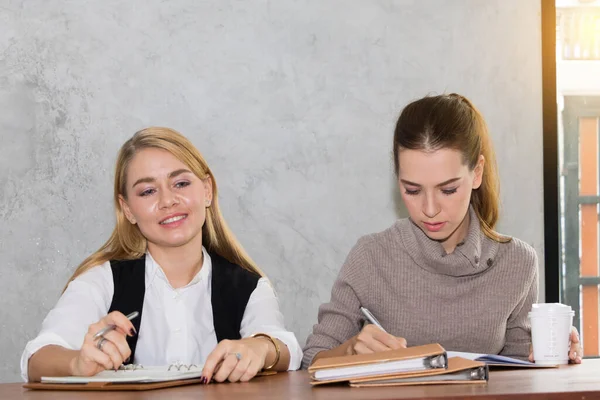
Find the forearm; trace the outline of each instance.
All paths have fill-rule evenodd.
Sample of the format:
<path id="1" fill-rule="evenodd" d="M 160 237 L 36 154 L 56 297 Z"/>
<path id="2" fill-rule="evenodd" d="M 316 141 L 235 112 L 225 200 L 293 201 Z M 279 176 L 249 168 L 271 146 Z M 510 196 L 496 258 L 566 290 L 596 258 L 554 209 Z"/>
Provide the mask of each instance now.
<path id="1" fill-rule="evenodd" d="M 30 357 L 28 364 L 28 378 L 30 382 L 40 381 L 42 376 L 67 376 L 72 375 L 72 363 L 79 351 L 75 350 L 70 350 L 60 346 L 54 345 L 49 345 L 39 349 L 39 350 Z"/>

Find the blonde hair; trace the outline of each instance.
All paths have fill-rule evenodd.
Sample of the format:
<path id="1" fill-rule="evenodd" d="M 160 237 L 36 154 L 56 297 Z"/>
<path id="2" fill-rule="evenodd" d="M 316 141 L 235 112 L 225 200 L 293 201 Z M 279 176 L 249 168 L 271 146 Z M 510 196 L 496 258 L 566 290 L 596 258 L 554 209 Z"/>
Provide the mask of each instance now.
<path id="1" fill-rule="evenodd" d="M 499 217 L 499 195 L 500 187 L 496 159 L 495 155 L 484 118 L 474 105 L 464 96 L 454 93 L 436 96 L 428 96 L 411 103 L 404 108 L 397 122 L 394 137 L 393 149 L 396 175 L 399 171 L 399 153 L 401 149 L 422 150 L 430 151 L 445 148 L 452 148 L 461 152 L 466 163 L 472 171 L 475 168 L 481 154 L 485 158 L 484 171 L 480 187 L 472 192 L 470 202 L 478 218 L 482 231 L 488 238 L 501 243 L 509 242 L 512 238 L 501 235 L 494 230 Z"/>
<path id="2" fill-rule="evenodd" d="M 146 252 L 147 241 L 137 226 L 130 223 L 125 216 L 120 204 L 119 195 L 126 199 L 127 175 L 128 166 L 135 155 L 142 149 L 151 148 L 166 150 L 189 167 L 192 172 L 199 178 L 203 180 L 210 178 L 212 185 L 213 196 L 211 204 L 207 208 L 206 219 L 202 229 L 202 237 L 203 245 L 209 252 L 213 252 L 238 265 L 260 276 L 265 276 L 257 265 L 250 258 L 228 227 L 219 209 L 217 184 L 213 174 L 201 154 L 188 139 L 173 129 L 161 127 L 149 127 L 134 134 L 121 148 L 117 158 L 114 185 L 114 204 L 116 216 L 116 225 L 108 241 L 80 264 L 67 284 L 80 275 L 91 268 L 111 260 L 128 260 L 140 258 Z"/>

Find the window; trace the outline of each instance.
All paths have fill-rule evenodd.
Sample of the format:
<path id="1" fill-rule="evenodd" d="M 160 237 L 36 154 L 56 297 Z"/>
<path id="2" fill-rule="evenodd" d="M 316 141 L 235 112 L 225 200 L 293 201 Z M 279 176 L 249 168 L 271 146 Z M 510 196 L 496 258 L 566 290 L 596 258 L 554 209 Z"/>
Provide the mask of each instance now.
<path id="1" fill-rule="evenodd" d="M 600 356 L 599 326 L 600 280 L 599 266 L 600 142 L 599 138 L 600 124 L 600 0 L 553 0 L 542 2 L 542 20 L 544 75 L 544 153 L 546 233 L 546 302 L 560 301 L 573 307 L 575 311 L 574 325 L 580 330 L 585 357 Z"/>

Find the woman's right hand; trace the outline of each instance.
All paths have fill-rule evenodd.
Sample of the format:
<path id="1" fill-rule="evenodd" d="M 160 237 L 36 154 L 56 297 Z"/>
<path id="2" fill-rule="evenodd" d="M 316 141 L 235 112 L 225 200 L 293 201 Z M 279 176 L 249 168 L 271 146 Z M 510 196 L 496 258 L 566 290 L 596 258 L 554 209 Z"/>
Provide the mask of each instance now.
<path id="1" fill-rule="evenodd" d="M 74 357 L 70 363 L 71 376 L 91 376 L 105 370 L 111 369 L 116 370 L 130 357 L 131 351 L 126 340 L 126 335 L 132 336 L 136 333 L 132 323 L 121 312 L 115 311 L 110 313 L 99 321 L 89 326 L 87 334 L 85 335 L 84 342 L 76 357 Z M 95 339 L 92 338 L 97 332 L 110 325 L 117 325 L 116 329 L 110 331 L 102 336 L 108 340 L 103 342 L 100 350 L 97 346 L 102 337 Z"/>
<path id="2" fill-rule="evenodd" d="M 407 348 L 407 343 L 405 339 L 400 337 L 396 337 L 390 334 L 385 332 L 373 324 L 368 324 L 363 328 L 359 334 L 352 339 L 352 343 L 347 348 L 347 354 L 365 354 L 403 348 Z"/>

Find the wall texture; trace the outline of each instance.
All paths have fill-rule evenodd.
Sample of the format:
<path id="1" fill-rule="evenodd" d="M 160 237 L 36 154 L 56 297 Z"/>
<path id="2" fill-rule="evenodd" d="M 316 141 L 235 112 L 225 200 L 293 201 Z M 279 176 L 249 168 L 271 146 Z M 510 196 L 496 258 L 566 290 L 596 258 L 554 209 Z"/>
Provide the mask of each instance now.
<path id="1" fill-rule="evenodd" d="M 76 265 L 107 238 L 113 226 L 111 197 L 113 165 L 118 147 L 138 129 L 151 125 L 171 126 L 191 138 L 203 153 L 217 176 L 224 215 L 244 246 L 268 274 L 279 293 L 287 323 L 303 343 L 316 319 L 318 305 L 329 299 L 330 287 L 347 253 L 359 236 L 386 228 L 403 213 L 394 184 L 390 154 L 393 125 L 402 105 L 426 94 L 456 91 L 471 97 L 488 119 L 497 149 L 503 184 L 502 231 L 523 238 L 537 249 L 543 265 L 543 237 L 540 6 L 535 0 L 442 0 L 218 1 L 100 0 L 0 0 L 0 242 L 2 306 L 0 310 L 0 382 L 18 381 L 18 359 L 27 340 L 33 337 Z"/>

